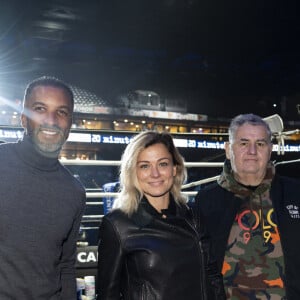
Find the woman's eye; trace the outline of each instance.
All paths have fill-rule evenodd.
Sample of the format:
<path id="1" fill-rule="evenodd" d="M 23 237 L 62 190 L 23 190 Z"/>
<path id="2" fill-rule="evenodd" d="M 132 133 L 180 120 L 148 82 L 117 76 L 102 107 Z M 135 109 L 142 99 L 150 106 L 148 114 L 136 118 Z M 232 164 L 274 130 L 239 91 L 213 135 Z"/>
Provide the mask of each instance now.
<path id="1" fill-rule="evenodd" d="M 164 167 L 168 166 L 168 162 L 161 162 L 159 165 L 162 167 Z"/>
<path id="2" fill-rule="evenodd" d="M 138 166 L 140 167 L 138 168 L 142 169 L 146 169 L 150 166 L 146 164 L 142 164 Z"/>

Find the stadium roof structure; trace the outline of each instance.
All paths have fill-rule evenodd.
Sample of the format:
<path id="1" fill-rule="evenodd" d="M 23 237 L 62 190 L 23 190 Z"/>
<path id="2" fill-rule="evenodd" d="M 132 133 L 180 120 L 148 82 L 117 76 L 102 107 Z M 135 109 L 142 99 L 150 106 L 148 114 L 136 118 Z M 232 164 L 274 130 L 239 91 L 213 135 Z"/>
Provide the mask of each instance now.
<path id="1" fill-rule="evenodd" d="M 203 1 L 193 0 L 154 0 L 148 1 L 132 0 L 122 1 L 112 0 L 108 1 L 54 0 L 43 1 L 31 0 L 2 0 L 0 14 L 0 92 L 8 89 L 12 83 L 27 82 L 36 77 L 46 74 L 59 77 L 96 95 L 100 99 L 112 102 L 120 94 L 136 90 L 151 90 L 166 98 L 179 97 L 186 99 L 190 111 L 217 117 L 231 117 L 239 113 L 252 112 L 265 116 L 278 113 L 286 120 L 299 121 L 298 111 L 300 88 L 300 21 L 297 2 L 251 1 L 229 1 L 219 2 L 208 0 Z"/>

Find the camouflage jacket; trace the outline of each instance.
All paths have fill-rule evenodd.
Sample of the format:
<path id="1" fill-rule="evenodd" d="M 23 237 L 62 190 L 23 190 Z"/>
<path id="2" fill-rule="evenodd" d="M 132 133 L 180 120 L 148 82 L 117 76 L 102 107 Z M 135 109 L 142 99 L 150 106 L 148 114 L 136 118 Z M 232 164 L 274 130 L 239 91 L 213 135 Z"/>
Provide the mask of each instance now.
<path id="1" fill-rule="evenodd" d="M 274 168 L 270 165 L 265 179 L 262 184 L 253 191 L 242 186 L 237 183 L 230 174 L 228 162 L 224 163 L 224 170 L 220 178 L 218 183 L 211 184 L 199 191 L 193 206 L 198 225 L 198 229 L 202 235 L 209 235 L 211 238 L 216 257 L 218 261 L 218 266 L 221 271 L 222 268 L 226 249 L 230 232 L 238 212 L 245 203 L 245 199 L 254 198 L 253 204 L 255 205 L 255 197 L 266 192 L 270 193 L 270 197 L 278 226 L 278 231 L 280 238 L 284 255 L 285 276 L 284 283 L 288 300 L 300 299 L 300 275 L 298 271 L 300 267 L 300 257 L 297 253 L 300 242 L 300 236 L 298 233 L 300 229 L 300 182 L 294 179 L 279 176 L 275 175 Z"/>

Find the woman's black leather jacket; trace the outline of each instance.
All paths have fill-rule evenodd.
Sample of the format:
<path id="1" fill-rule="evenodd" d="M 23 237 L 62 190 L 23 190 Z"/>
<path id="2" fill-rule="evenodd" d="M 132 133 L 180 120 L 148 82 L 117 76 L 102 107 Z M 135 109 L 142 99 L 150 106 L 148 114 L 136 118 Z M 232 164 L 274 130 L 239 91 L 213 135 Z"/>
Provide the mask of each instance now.
<path id="1" fill-rule="evenodd" d="M 210 262 L 210 257 L 208 253 L 208 243 L 200 241 L 196 231 L 190 209 L 186 206 L 179 206 L 172 200 L 176 214 L 163 218 L 152 211 L 147 200 L 143 199 L 136 213 L 129 217 L 120 210 L 115 210 L 104 217 L 100 229 L 100 236 L 98 254 L 97 300 L 115 300 L 119 299 L 132 300 L 221 300 L 225 299 L 222 276 L 216 273 L 216 268 Z"/>

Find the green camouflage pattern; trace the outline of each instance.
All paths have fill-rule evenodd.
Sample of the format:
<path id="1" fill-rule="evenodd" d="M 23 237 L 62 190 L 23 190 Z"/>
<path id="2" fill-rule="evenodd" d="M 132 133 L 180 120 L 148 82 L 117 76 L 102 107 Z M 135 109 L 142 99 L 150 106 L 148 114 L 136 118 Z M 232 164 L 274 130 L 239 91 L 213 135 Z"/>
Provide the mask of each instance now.
<path id="1" fill-rule="evenodd" d="M 285 296 L 284 281 L 284 267 L 283 254 L 275 216 L 269 192 L 272 179 L 275 173 L 275 169 L 271 162 L 268 166 L 266 175 L 262 183 L 254 189 L 241 185 L 233 178 L 230 162 L 226 161 L 224 165 L 224 169 L 218 181 L 221 186 L 244 200 L 242 205 L 234 221 L 229 237 L 222 271 L 223 275 L 227 298 L 233 300 L 245 300 L 266 299 L 277 300 L 281 299 Z"/>

